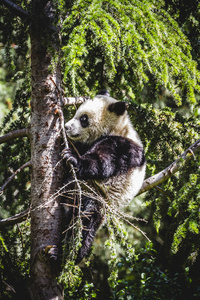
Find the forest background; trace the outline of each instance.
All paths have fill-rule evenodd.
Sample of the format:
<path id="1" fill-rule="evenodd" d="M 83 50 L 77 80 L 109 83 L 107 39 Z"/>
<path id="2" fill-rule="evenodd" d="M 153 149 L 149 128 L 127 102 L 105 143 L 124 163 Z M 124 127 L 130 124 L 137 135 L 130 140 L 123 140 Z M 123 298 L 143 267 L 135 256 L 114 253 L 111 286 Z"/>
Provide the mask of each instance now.
<path id="1" fill-rule="evenodd" d="M 0 116 L 1 120 L 0 175 L 1 196 L 0 205 L 0 299 L 101 299 L 197 299 L 200 295 L 200 227 L 199 223 L 200 181 L 199 141 L 200 137 L 200 71 L 200 5 L 198 0 L 184 1 L 175 0 L 157 1 L 152 0 L 112 1 L 72 1 L 28 1 L 18 0 L 14 1 L 0 0 L 0 9 Z M 64 173 L 60 155 L 62 147 L 62 109 L 67 120 L 74 114 L 75 108 L 69 101 L 82 101 L 82 97 L 94 97 L 102 88 L 106 88 L 114 98 L 128 102 L 131 119 L 143 142 L 147 161 L 147 178 L 154 176 L 171 165 L 178 157 L 176 173 L 168 167 L 169 179 L 165 180 L 163 172 L 159 184 L 136 197 L 123 213 L 117 212 L 112 219 L 107 211 L 107 222 L 97 234 L 91 256 L 79 266 L 74 265 L 73 253 L 68 250 L 65 259 L 53 266 L 43 252 L 44 246 L 63 243 L 64 236 L 59 234 L 61 218 L 58 198 L 53 196 L 62 186 Z M 42 278 L 48 279 L 45 283 Z"/>

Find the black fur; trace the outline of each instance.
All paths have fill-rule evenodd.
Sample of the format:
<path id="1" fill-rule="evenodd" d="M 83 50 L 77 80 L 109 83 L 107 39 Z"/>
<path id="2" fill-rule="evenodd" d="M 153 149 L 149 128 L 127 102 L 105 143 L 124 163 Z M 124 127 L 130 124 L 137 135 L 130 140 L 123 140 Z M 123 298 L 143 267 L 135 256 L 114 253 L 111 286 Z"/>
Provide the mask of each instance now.
<path id="1" fill-rule="evenodd" d="M 88 115 L 86 114 L 85 114 L 81 116 L 80 119 L 81 126 L 84 128 L 88 127 L 89 125 Z"/>
<path id="2" fill-rule="evenodd" d="M 88 255 L 90 249 L 96 233 L 102 222 L 103 216 L 101 210 L 101 206 L 99 202 L 88 198 L 84 196 L 83 195 L 82 202 L 82 207 L 81 211 L 83 212 L 82 221 L 82 228 L 83 226 L 82 235 L 82 243 L 81 248 L 80 248 L 76 259 L 76 263 L 77 263 L 81 262 L 83 258 L 87 255 Z"/>
<path id="3" fill-rule="evenodd" d="M 105 89 L 101 89 L 103 90 L 99 91 L 97 95 L 102 95 L 110 97 L 110 93 Z"/>
<path id="4" fill-rule="evenodd" d="M 73 152 L 69 149 L 65 149 L 63 152 L 65 158 L 74 165 L 77 169 L 77 174 L 78 178 L 87 180 L 92 179 L 98 180 L 107 178 L 125 173 L 127 173 L 129 169 L 142 166 L 145 162 L 145 160 L 143 148 L 138 145 L 132 141 L 126 138 L 118 136 L 105 136 L 96 141 L 88 150 L 79 157 Z"/>
<path id="5" fill-rule="evenodd" d="M 110 112 L 114 112 L 117 116 L 123 115 L 127 108 L 127 104 L 124 102 L 116 102 L 111 104 L 110 104 L 108 108 L 108 109 Z"/>

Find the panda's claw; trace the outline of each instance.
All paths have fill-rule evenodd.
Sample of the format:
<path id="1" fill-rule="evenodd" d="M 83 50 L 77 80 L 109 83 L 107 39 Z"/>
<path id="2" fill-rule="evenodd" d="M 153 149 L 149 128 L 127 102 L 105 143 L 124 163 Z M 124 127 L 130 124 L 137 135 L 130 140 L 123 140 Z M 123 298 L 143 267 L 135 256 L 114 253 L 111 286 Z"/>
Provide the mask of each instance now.
<path id="1" fill-rule="evenodd" d="M 64 150 L 63 148 L 61 155 L 63 158 L 63 159 L 67 159 L 69 156 L 70 155 L 71 157 L 72 152 L 71 154 L 71 149 L 69 148 L 65 148 Z"/>
<path id="2" fill-rule="evenodd" d="M 78 161 L 75 155 L 73 154 L 71 149 L 70 148 L 66 148 L 62 151 L 61 155 L 63 158 L 64 159 L 68 162 L 72 164 L 73 166 L 77 166 L 78 162 Z"/>

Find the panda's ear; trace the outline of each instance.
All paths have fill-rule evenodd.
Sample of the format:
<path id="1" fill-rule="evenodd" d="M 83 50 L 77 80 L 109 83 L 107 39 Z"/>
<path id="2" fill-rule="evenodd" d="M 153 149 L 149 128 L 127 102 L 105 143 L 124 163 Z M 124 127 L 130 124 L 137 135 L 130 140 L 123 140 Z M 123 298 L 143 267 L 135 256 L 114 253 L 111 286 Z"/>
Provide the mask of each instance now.
<path id="1" fill-rule="evenodd" d="M 114 103 L 113 103 L 108 106 L 108 110 L 111 112 L 113 112 L 117 115 L 119 115 L 117 116 L 123 115 L 127 108 L 127 106 L 125 102 L 116 102 Z"/>

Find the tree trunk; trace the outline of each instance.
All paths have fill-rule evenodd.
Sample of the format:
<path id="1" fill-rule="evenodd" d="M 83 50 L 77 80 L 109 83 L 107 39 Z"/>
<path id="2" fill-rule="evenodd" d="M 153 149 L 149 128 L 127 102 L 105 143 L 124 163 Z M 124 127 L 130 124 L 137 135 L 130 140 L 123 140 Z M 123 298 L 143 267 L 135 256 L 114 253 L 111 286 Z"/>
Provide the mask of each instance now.
<path id="1" fill-rule="evenodd" d="M 31 119 L 31 154 L 32 168 L 31 191 L 31 263 L 30 272 L 31 276 L 30 289 L 31 299 L 39 300 L 44 299 L 63 299 L 63 292 L 62 287 L 57 284 L 55 270 L 58 270 L 57 263 L 57 250 L 59 247 L 61 228 L 61 213 L 59 203 L 59 197 L 55 197 L 56 192 L 62 184 L 62 163 L 58 164 L 60 158 L 60 137 L 61 123 L 58 115 L 56 112 L 59 105 L 58 89 L 60 89 L 61 83 L 61 73 L 59 68 L 51 72 L 52 64 L 52 57 L 50 53 L 49 48 L 54 51 L 58 50 L 55 46 L 56 37 L 57 33 L 52 29 L 52 7 L 49 6 L 50 2 L 34 0 L 35 10 L 33 14 L 34 18 L 31 33 L 32 94 L 31 103 L 32 114 Z"/>

